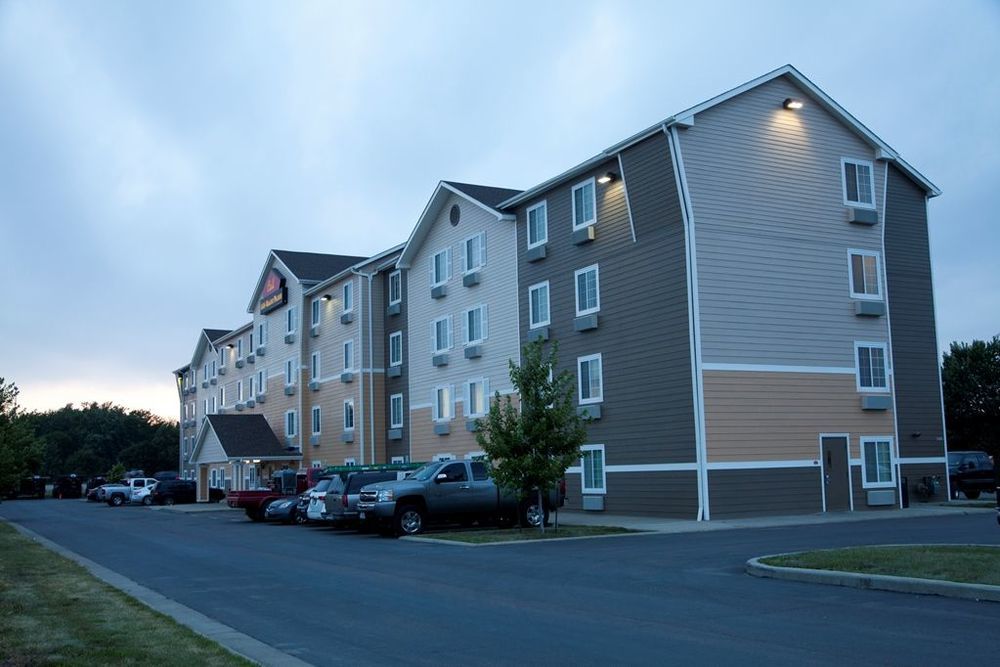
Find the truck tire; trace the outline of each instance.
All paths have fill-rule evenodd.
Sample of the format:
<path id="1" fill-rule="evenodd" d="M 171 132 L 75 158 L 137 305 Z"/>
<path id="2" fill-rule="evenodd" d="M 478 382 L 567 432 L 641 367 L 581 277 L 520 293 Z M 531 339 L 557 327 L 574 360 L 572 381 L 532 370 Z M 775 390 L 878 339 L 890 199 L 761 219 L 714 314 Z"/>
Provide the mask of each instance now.
<path id="1" fill-rule="evenodd" d="M 537 501 L 525 501 L 522 506 L 520 519 L 522 525 L 537 528 L 543 520 L 547 525 L 549 518 L 549 511 L 547 506 L 544 507 L 544 511 L 540 513 Z"/>
<path id="2" fill-rule="evenodd" d="M 425 513 L 418 505 L 405 505 L 396 511 L 394 518 L 393 526 L 397 536 L 410 535 L 417 535 L 423 530 L 426 519 Z"/>
<path id="3" fill-rule="evenodd" d="M 107 503 L 111 506 L 118 507 L 123 505 L 125 501 L 123 494 L 113 494 Z"/>
<path id="4" fill-rule="evenodd" d="M 980 491 L 977 489 L 969 489 L 963 491 L 967 499 L 972 500 L 977 500 L 980 496 Z"/>
<path id="5" fill-rule="evenodd" d="M 148 495 L 143 498 L 142 503 L 143 505 L 147 506 L 151 506 L 152 504 L 152 500 L 151 496 Z"/>

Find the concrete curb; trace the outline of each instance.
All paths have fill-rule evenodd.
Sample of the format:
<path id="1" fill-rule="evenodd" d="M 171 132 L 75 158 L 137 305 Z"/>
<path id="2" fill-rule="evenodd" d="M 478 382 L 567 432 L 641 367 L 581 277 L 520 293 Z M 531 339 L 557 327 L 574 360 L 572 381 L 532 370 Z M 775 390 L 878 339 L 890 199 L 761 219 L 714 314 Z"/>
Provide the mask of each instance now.
<path id="1" fill-rule="evenodd" d="M 432 536 L 401 536 L 397 539 L 417 542 L 452 545 L 466 547 L 488 547 L 531 544 L 542 544 L 559 542 L 641 536 L 656 535 L 658 531 L 641 529 L 628 529 L 632 532 L 615 533 L 599 535 L 591 535 L 568 537 L 559 537 L 530 540 L 509 540 L 480 543 L 471 543 L 458 540 L 439 539 Z"/>
<path id="2" fill-rule="evenodd" d="M 864 589 L 869 589 L 923 595 L 931 595 L 980 601 L 1000 602 L 1000 586 L 973 584 L 927 579 L 884 575 L 864 574 L 840 571 L 825 570 L 767 565 L 759 561 L 763 558 L 792 555 L 804 552 L 790 552 L 762 556 L 748 560 L 745 566 L 746 573 L 752 576 Z M 920 545 L 869 545 L 873 546 L 922 546 Z M 994 547 L 996 545 L 968 545 Z"/>
<path id="3" fill-rule="evenodd" d="M 231 627 L 216 621 L 196 611 L 141 585 L 136 582 L 71 551 L 6 518 L 0 517 L 0 521 L 6 523 L 23 535 L 52 551 L 82 566 L 98 579 L 119 590 L 157 612 L 169 617 L 181 625 L 221 646 L 228 651 L 259 665 L 283 667 L 311 667 L 311 664 L 281 651 Z"/>

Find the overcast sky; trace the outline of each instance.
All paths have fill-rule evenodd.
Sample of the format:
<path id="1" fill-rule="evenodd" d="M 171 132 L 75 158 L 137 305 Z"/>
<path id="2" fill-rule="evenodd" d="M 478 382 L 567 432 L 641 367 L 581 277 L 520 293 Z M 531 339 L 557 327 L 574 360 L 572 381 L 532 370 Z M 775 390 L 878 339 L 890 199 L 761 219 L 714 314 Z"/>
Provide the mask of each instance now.
<path id="1" fill-rule="evenodd" d="M 270 247 L 366 256 L 405 240 L 439 178 L 522 189 L 545 180 L 650 124 L 786 63 L 794 65 L 899 152 L 944 191 L 929 204 L 940 346 L 1000 334 L 1000 141 L 1000 2 L 986 0 L 806 3 L 620 2 L 127 2 L 0 0 L 0 375 L 20 385 L 22 408 L 43 410 L 95 399 L 178 416 L 171 371 L 188 362 L 201 327 L 233 328 L 247 321 L 246 306 Z"/>

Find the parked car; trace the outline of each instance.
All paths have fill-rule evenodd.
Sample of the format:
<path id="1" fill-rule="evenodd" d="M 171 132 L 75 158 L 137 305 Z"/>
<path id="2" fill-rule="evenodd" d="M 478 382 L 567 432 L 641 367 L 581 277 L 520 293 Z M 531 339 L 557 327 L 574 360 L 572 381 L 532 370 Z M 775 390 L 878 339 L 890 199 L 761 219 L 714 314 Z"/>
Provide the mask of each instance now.
<path id="1" fill-rule="evenodd" d="M 152 499 L 151 495 L 154 490 L 158 486 L 158 482 L 133 489 L 130 502 L 132 504 L 152 505 Z"/>
<path id="2" fill-rule="evenodd" d="M 264 512 L 264 520 L 279 521 L 283 523 L 303 523 L 307 520 L 305 512 L 308 502 L 308 494 L 304 493 L 299 496 L 293 497 L 282 498 L 275 500 L 268 505 Z M 302 510 L 299 509 L 301 504 Z"/>
<path id="3" fill-rule="evenodd" d="M 175 479 L 171 480 L 160 480 L 155 486 L 150 496 L 150 504 L 165 505 L 172 505 L 182 503 L 194 503 L 197 499 L 197 490 L 196 483 L 192 480 L 182 480 Z"/>
<path id="4" fill-rule="evenodd" d="M 133 491 L 151 484 L 155 484 L 157 480 L 153 478 L 138 477 L 124 480 L 117 484 L 110 484 L 102 486 L 105 502 L 112 506 L 121 506 L 131 500 Z"/>
<path id="5" fill-rule="evenodd" d="M 375 471 L 347 472 L 334 476 L 326 493 L 325 506 L 321 516 L 323 520 L 331 522 L 334 528 L 360 527 L 359 512 L 357 506 L 360 495 L 360 491 L 363 486 L 380 482 L 401 479 L 407 471 L 391 471 Z"/>
<path id="6" fill-rule="evenodd" d="M 89 501 L 98 501 L 97 492 L 99 487 L 107 483 L 107 479 L 103 476 L 96 476 L 87 480 L 86 485 L 86 499 Z"/>
<path id="7" fill-rule="evenodd" d="M 180 479 L 179 472 L 175 471 L 162 471 L 154 473 L 153 477 L 159 481 L 174 480 Z"/>
<path id="8" fill-rule="evenodd" d="M 41 476 L 35 475 L 20 479 L 18 484 L 6 492 L 5 496 L 9 499 L 24 498 L 22 497 L 44 499 L 49 478 Z"/>
<path id="9" fill-rule="evenodd" d="M 325 508 L 325 500 L 327 495 L 327 491 L 332 481 L 332 477 L 327 476 L 319 479 L 316 485 L 308 495 L 309 500 L 306 512 L 308 521 L 323 521 L 322 514 Z"/>
<path id="10" fill-rule="evenodd" d="M 974 500 L 978 498 L 981 492 L 992 492 L 996 489 L 994 466 L 992 461 L 987 453 L 982 451 L 953 451 L 948 453 L 949 478 L 952 498 L 957 498 L 960 491 L 968 498 Z"/>
<path id="11" fill-rule="evenodd" d="M 278 499 L 296 496 L 307 489 L 307 478 L 306 473 L 298 473 L 293 470 L 281 470 L 273 474 L 271 479 L 270 488 L 234 491 L 229 492 L 224 496 L 229 507 L 243 509 L 250 520 L 259 521 L 263 520 L 266 509 L 268 505 Z"/>
<path id="12" fill-rule="evenodd" d="M 69 498 L 80 498 L 82 495 L 82 480 L 74 474 L 58 476 L 53 484 L 52 497 L 60 499 Z"/>

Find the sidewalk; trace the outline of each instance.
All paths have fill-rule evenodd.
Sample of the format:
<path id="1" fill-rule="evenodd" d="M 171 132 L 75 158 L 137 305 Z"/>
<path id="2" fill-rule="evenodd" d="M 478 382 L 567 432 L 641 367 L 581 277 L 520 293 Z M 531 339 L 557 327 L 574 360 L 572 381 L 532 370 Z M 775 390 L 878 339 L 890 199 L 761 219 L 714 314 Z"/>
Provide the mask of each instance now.
<path id="1" fill-rule="evenodd" d="M 164 505 L 154 505 L 147 508 L 156 511 L 168 511 L 188 514 L 208 512 L 215 512 L 222 511 L 243 513 L 242 509 L 228 507 L 224 501 L 216 503 L 203 503 L 179 504 L 170 506 Z"/>

